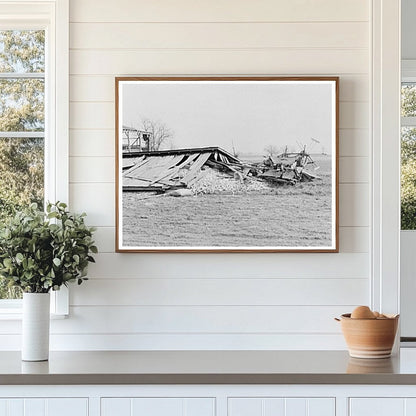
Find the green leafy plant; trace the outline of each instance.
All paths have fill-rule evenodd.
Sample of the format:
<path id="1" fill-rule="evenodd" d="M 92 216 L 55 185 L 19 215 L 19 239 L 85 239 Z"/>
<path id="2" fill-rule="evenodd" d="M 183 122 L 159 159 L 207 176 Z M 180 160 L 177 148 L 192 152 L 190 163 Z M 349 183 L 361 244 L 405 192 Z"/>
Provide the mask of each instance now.
<path id="1" fill-rule="evenodd" d="M 39 210 L 37 204 L 32 204 L 18 212 L 13 217 L 8 219 L 0 229 L 0 275 L 10 287 L 16 286 L 29 293 L 46 293 L 51 290 L 57 290 L 63 285 L 67 286 L 69 282 L 77 281 L 80 285 L 86 277 L 89 262 L 95 262 L 91 254 L 98 252 L 92 237 L 95 228 L 85 226 L 84 220 L 85 214 L 71 214 L 64 203 L 58 202 L 54 204 L 49 203 L 46 208 L 46 213 Z"/>

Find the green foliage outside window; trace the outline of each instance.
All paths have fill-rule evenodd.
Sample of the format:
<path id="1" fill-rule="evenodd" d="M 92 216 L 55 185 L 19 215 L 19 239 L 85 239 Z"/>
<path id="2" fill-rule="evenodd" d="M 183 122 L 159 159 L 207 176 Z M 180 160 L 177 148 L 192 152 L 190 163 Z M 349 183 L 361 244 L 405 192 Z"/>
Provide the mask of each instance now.
<path id="1" fill-rule="evenodd" d="M 412 230 L 416 229 L 416 128 L 410 127 L 403 127 L 401 137 L 401 229 L 406 230 Z M 416 86 L 413 84 L 403 84 L 401 92 L 401 117 L 416 117 Z"/>
<path id="2" fill-rule="evenodd" d="M 0 230 L 8 218 L 14 216 L 15 212 L 34 203 L 43 206 L 44 192 L 44 139 L 36 137 L 1 137 L 0 142 Z M 44 80 L 40 78 L 15 78 L 11 75 L 6 78 L 0 79 L 0 132 L 4 133 L 11 132 L 44 132 Z M 41 73 L 45 72 L 45 31 L 20 31 L 0 30 L 0 73 L 6 73 L 10 74 Z M 22 295 L 18 289 L 8 287 L 4 280 L 0 278 L 0 298 L 18 298 Z"/>

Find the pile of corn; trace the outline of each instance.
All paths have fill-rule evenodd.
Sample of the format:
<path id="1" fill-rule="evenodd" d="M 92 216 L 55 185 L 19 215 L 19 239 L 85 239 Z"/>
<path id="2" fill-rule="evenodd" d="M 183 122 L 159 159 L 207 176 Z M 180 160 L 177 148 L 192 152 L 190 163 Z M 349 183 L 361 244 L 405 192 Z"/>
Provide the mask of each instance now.
<path id="1" fill-rule="evenodd" d="M 217 194 L 221 193 L 230 194 L 242 194 L 254 191 L 260 191 L 270 189 L 267 183 L 261 181 L 254 178 L 247 178 L 242 180 L 237 173 L 233 176 L 223 173 L 211 168 L 206 167 L 201 178 L 190 186 L 190 188 L 195 195 L 200 194 Z"/>

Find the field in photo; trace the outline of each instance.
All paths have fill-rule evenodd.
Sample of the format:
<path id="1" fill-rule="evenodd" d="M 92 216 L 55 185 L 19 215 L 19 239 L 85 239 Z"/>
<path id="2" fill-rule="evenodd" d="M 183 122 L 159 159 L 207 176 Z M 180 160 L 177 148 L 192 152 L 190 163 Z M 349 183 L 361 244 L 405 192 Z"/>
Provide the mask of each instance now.
<path id="1" fill-rule="evenodd" d="M 277 185 L 266 185 L 263 189 L 249 190 L 241 189 L 237 192 L 221 192 L 183 197 L 174 197 L 166 195 L 152 195 L 142 192 L 123 192 L 123 245 L 130 247 L 259 247 L 329 247 L 332 242 L 332 218 L 333 210 L 331 196 L 331 157 L 324 155 L 312 155 L 319 169 L 315 172 L 321 178 L 310 182 L 300 182 L 293 186 Z M 228 181 L 236 181 L 231 176 Z"/>

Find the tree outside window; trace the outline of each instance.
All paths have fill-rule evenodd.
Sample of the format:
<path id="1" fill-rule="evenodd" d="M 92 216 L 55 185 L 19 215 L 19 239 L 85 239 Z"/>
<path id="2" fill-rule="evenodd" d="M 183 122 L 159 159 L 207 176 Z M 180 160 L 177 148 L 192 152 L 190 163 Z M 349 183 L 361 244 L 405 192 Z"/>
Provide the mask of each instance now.
<path id="1" fill-rule="evenodd" d="M 0 35 L 0 184 L 0 225 L 17 210 L 35 201 L 39 206 L 43 206 L 44 192 L 44 172 L 45 80 L 45 30 L 1 30 Z M 0 278 L 0 298 L 21 298 L 21 293 L 15 288 L 7 288 Z"/>

